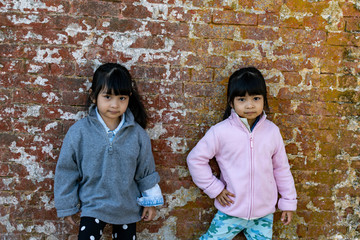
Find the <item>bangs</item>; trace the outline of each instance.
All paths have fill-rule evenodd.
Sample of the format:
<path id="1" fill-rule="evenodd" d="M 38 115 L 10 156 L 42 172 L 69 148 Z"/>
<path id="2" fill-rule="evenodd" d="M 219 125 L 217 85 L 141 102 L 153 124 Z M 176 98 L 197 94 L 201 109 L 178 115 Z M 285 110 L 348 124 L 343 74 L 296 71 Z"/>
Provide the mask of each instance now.
<path id="1" fill-rule="evenodd" d="M 119 95 L 127 95 L 129 96 L 131 94 L 132 90 L 131 78 L 124 73 L 125 72 L 120 71 L 117 69 L 113 69 L 113 70 L 106 74 L 101 74 L 98 79 L 99 82 L 95 91 L 99 94 L 102 91 L 106 91 L 107 94 L 112 95 L 110 94 Z"/>
<path id="2" fill-rule="evenodd" d="M 259 95 L 266 96 L 266 86 L 264 80 L 253 74 L 248 72 L 244 73 L 239 76 L 234 77 L 231 81 L 229 88 L 228 87 L 229 92 L 228 96 L 231 102 L 236 96 L 244 97 L 242 96 L 245 96 L 247 92 L 250 95 Z"/>
<path id="3" fill-rule="evenodd" d="M 250 95 L 264 95 L 264 92 L 259 88 L 258 84 L 254 81 L 242 79 L 240 80 L 236 80 L 233 82 L 232 91 L 230 92 L 230 96 L 245 96 L 247 92 Z"/>

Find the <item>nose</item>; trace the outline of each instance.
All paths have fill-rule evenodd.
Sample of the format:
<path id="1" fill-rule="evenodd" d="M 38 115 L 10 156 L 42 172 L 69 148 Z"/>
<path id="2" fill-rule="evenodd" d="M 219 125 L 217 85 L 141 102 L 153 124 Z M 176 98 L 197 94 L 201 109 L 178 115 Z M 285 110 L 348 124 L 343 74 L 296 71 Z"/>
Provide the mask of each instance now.
<path id="1" fill-rule="evenodd" d="M 112 101 L 111 102 L 110 106 L 114 108 L 117 108 L 119 106 L 119 102 L 115 99 Z"/>
<path id="2" fill-rule="evenodd" d="M 248 101 L 246 107 L 249 109 L 254 107 L 254 105 L 252 101 Z"/>

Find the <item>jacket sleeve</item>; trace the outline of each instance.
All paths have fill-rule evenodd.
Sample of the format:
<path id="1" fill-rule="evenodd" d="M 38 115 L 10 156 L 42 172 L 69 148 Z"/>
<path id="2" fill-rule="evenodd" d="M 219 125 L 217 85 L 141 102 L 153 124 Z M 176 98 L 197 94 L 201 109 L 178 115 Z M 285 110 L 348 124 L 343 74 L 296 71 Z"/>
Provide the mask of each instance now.
<path id="1" fill-rule="evenodd" d="M 155 165 L 151 147 L 151 143 L 149 137 L 145 131 L 140 131 L 139 135 L 140 147 L 140 152 L 138 157 L 137 168 L 135 175 L 135 181 L 137 182 L 140 192 L 144 192 L 149 189 L 153 188 L 160 180 L 160 176 L 155 170 Z"/>
<path id="2" fill-rule="evenodd" d="M 217 178 L 217 177 L 213 175 L 212 170 L 209 164 L 210 159 L 212 159 L 216 154 L 218 146 L 217 140 L 212 127 L 205 135 L 190 152 L 187 158 L 187 162 L 189 169 L 190 173 L 195 184 L 207 194 L 210 198 L 214 198 L 218 196 L 222 191 L 225 187 L 224 183 Z"/>
<path id="3" fill-rule="evenodd" d="M 273 155 L 273 163 L 274 175 L 278 190 L 281 196 L 278 202 L 278 208 L 283 211 L 295 211 L 297 207 L 297 196 L 293 177 L 290 170 L 290 167 L 286 153 L 284 144 L 279 129 L 276 135 L 278 135 L 277 140 L 277 146 Z"/>
<path id="4" fill-rule="evenodd" d="M 78 168 L 75 157 L 75 153 L 74 144 L 72 144 L 69 132 L 65 137 L 62 146 L 57 164 L 55 173 L 54 186 L 54 192 L 55 208 L 57 209 L 57 213 L 58 217 L 63 217 L 73 215 L 79 211 L 79 202 L 78 191 L 80 174 Z"/>

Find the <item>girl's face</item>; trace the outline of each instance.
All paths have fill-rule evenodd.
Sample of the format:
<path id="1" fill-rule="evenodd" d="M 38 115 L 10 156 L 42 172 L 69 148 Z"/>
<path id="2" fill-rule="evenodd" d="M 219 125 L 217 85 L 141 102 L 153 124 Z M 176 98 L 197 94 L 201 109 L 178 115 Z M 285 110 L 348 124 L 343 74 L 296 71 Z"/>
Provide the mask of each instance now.
<path id="1" fill-rule="evenodd" d="M 130 97 L 127 95 L 120 95 L 108 94 L 106 89 L 103 89 L 98 95 L 95 103 L 96 103 L 99 113 L 107 126 L 112 130 L 113 130 L 117 127 L 120 122 L 121 118 L 120 118 L 126 110 L 128 106 Z"/>
<path id="2" fill-rule="evenodd" d="M 235 97 L 231 106 L 240 117 L 245 118 L 247 119 L 250 126 L 252 126 L 256 119 L 256 118 L 262 114 L 264 106 L 264 97 L 261 95 L 252 95 L 250 96 L 247 92 L 246 95 L 241 97 L 242 96 L 237 96 Z"/>

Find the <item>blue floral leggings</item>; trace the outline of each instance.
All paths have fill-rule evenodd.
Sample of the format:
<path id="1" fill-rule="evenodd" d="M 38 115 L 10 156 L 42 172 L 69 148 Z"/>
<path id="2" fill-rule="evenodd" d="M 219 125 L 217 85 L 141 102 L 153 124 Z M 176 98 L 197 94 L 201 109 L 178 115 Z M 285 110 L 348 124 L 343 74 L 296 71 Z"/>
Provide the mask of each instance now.
<path id="1" fill-rule="evenodd" d="M 98 240 L 102 237 L 103 230 L 107 223 L 104 222 L 98 219 L 90 217 L 81 217 L 80 225 L 79 230 L 78 240 Z M 116 225 L 112 225 L 113 230 L 112 231 L 112 239 L 121 240 L 136 240 L 136 223 L 130 223 L 132 224 Z"/>
<path id="2" fill-rule="evenodd" d="M 228 240 L 233 239 L 239 232 L 243 231 L 247 239 L 254 240 L 271 240 L 272 238 L 273 214 L 270 214 L 264 217 L 258 219 L 250 220 L 243 219 L 227 215 L 227 214 L 218 211 L 211 223 L 211 224 L 208 230 L 204 235 L 200 237 L 200 240 Z"/>

